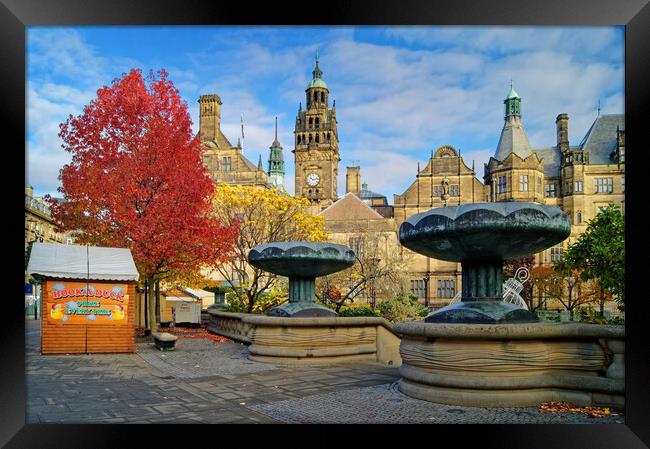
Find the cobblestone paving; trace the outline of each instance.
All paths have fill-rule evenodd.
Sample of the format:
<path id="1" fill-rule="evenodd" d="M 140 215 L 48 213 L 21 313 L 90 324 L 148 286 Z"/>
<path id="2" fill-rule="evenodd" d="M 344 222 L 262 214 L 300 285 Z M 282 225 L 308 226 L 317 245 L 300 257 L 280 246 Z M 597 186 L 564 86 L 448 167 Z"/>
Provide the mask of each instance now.
<path id="1" fill-rule="evenodd" d="M 399 377 L 397 368 L 371 364 L 350 364 L 333 366 L 295 367 L 259 363 L 248 360 L 246 347 L 235 343 L 216 343 L 206 339 L 179 339 L 177 351 L 162 352 L 155 349 L 152 343 L 137 343 L 137 354 L 59 355 L 41 356 L 40 351 L 40 332 L 37 323 L 26 321 L 26 339 L 27 423 L 324 423 L 328 422 L 347 423 L 475 423 L 599 423 L 624 422 L 621 416 L 593 419 L 575 414 L 550 415 L 533 409 L 481 409 L 439 405 L 413 399 L 402 394 L 394 388 Z"/>
<path id="2" fill-rule="evenodd" d="M 397 382 L 390 384 L 316 395 L 301 399 L 280 401 L 272 404 L 254 405 L 252 409 L 284 423 L 317 423 L 328 424 L 340 422 L 362 424 L 372 423 L 385 424 L 395 423 L 410 424 L 419 423 L 464 424 L 498 424 L 519 423 L 542 424 L 566 424 L 597 423 L 601 424 L 624 423 L 624 417 L 611 415 L 603 418 L 590 418 L 574 413 L 559 413 L 555 414 L 542 412 L 535 408 L 476 408 L 436 404 L 411 398 L 398 391 Z"/>

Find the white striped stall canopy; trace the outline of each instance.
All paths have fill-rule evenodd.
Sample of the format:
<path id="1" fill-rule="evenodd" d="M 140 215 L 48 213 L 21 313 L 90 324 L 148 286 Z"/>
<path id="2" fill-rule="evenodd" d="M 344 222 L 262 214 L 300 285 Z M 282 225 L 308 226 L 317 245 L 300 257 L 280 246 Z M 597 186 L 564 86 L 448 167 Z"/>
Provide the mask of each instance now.
<path id="1" fill-rule="evenodd" d="M 34 243 L 32 248 L 27 270 L 28 274 L 36 278 L 56 278 L 124 281 L 136 281 L 140 278 L 130 250 L 126 248 L 117 248 L 41 243 Z"/>

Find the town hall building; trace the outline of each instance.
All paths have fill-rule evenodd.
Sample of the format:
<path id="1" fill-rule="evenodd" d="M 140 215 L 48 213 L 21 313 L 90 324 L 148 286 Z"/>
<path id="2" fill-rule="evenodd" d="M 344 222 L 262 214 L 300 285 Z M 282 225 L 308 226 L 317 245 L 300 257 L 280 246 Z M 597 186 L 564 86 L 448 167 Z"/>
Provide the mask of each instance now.
<path id="1" fill-rule="evenodd" d="M 479 202 L 512 201 L 527 201 L 557 206 L 571 218 L 572 234 L 566 241 L 535 256 L 537 264 L 547 264 L 560 257 L 563 249 L 586 229 L 587 222 L 594 218 L 600 208 L 612 203 L 625 208 L 625 132 L 624 115 L 599 115 L 578 145 L 571 145 L 568 138 L 569 115 L 561 112 L 555 119 L 556 145 L 544 148 L 531 148 L 524 126 L 521 98 L 512 86 L 505 100 L 504 123 L 494 154 L 485 166 L 481 181 L 473 165 L 469 167 L 458 150 L 450 145 L 440 145 L 431 155 L 422 168 L 419 163 L 413 181 L 403 193 L 394 195 L 392 206 L 385 196 L 371 191 L 362 179 L 362 166 L 346 167 L 346 192 L 340 197 L 337 188 L 340 157 L 335 102 L 330 105 L 330 93 L 317 57 L 311 80 L 305 90 L 305 108 L 299 105 L 294 127 L 295 196 L 309 200 L 313 212 L 324 217 L 326 229 L 335 241 L 363 251 L 363 234 L 371 238 L 380 236 L 388 251 L 410 252 L 400 246 L 398 240 L 399 225 L 410 216 L 433 208 Z M 240 145 L 233 146 L 219 129 L 221 99 L 215 94 L 200 97 L 201 140 L 207 148 L 203 159 L 215 181 L 257 186 L 284 190 L 284 161 L 281 146 L 277 138 L 277 118 L 275 139 L 270 147 L 268 170 L 264 171 L 261 160 L 256 168 L 243 154 Z M 409 255 L 410 291 L 431 309 L 445 306 L 461 289 L 460 264 L 438 260 L 414 253 Z"/>

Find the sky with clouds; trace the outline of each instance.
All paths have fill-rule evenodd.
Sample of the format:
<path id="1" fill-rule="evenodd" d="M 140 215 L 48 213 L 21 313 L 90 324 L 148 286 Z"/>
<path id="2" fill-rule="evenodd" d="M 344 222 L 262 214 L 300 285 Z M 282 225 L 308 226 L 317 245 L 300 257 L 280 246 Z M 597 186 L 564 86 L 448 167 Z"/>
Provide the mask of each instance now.
<path id="1" fill-rule="evenodd" d="M 424 165 L 434 150 L 448 144 L 460 150 L 468 167 L 475 163 L 477 175 L 482 181 L 484 163 L 494 154 L 503 124 L 504 104 L 511 82 L 522 99 L 522 119 L 533 149 L 556 145 L 555 118 L 560 113 L 569 113 L 569 143 L 577 145 L 596 117 L 599 102 L 602 114 L 624 114 L 624 27 L 458 27 L 444 26 L 358 27 L 294 26 L 256 27 L 149 26 L 145 27 L 29 27 L 27 31 L 27 94 L 26 179 L 36 195 L 57 194 L 59 169 L 71 159 L 61 147 L 57 126 L 71 114 L 76 116 L 95 97 L 98 89 L 135 67 L 147 71 L 165 68 L 187 105 L 198 133 L 198 99 L 201 94 L 216 93 L 222 98 L 222 130 L 233 144 L 241 134 L 240 118 L 244 118 L 244 154 L 256 164 L 261 154 L 265 165 L 274 135 L 274 116 L 278 116 L 278 137 L 284 148 L 287 191 L 294 193 L 293 128 L 299 102 L 305 105 L 305 89 L 312 75 L 315 54 L 318 50 L 323 77 L 336 104 L 340 144 L 339 193 L 345 193 L 345 165 L 361 165 L 361 177 L 371 190 L 383 193 L 392 204 L 393 194 L 401 194 L 413 182 L 419 160 Z"/>

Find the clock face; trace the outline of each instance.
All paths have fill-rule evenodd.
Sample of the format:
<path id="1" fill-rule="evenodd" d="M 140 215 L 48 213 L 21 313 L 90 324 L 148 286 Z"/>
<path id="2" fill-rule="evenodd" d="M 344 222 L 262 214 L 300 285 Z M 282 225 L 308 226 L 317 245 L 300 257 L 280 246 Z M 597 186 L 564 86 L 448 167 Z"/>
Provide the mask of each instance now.
<path id="1" fill-rule="evenodd" d="M 312 173 L 307 176 L 307 181 L 308 185 L 313 186 L 311 187 L 318 185 L 318 184 L 320 180 L 319 176 L 315 173 Z"/>

